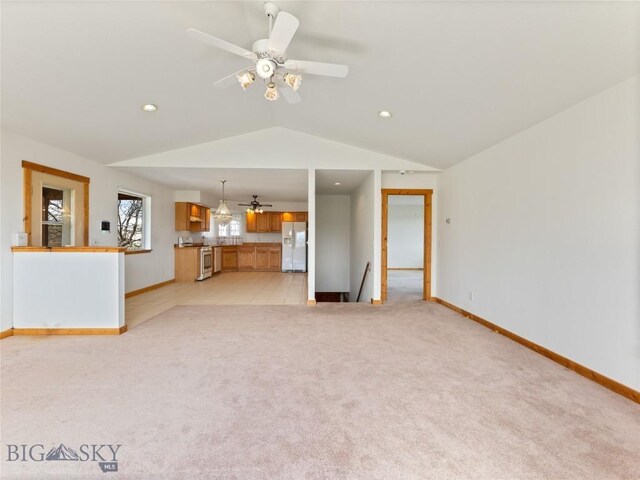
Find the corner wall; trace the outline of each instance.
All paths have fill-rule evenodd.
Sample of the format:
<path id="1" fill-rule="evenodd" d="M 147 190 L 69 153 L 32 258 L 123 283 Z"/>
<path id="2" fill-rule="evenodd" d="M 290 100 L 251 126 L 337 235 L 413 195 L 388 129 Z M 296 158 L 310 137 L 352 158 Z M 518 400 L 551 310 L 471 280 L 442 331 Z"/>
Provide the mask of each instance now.
<path id="1" fill-rule="evenodd" d="M 151 241 L 152 253 L 125 256 L 125 286 L 127 292 L 172 279 L 173 275 L 174 211 L 173 195 L 171 191 L 156 184 L 14 133 L 2 129 L 2 138 L 0 172 L 0 266 L 0 304 L 2 309 L 0 313 L 0 331 L 11 328 L 13 323 L 13 275 L 11 246 L 13 233 L 23 231 L 23 175 L 21 161 L 25 160 L 90 177 L 89 236 L 90 245 L 116 246 L 117 204 L 117 190 L 123 188 L 152 196 Z M 101 220 L 111 221 L 112 232 L 105 234 L 99 230 Z"/>
<path id="2" fill-rule="evenodd" d="M 592 97 L 545 121 L 445 171 L 439 178 L 440 205 L 438 214 L 441 227 L 439 237 L 438 296 L 447 301 L 634 389 L 640 390 L 640 149 L 640 77 L 636 76 Z"/>
<path id="3" fill-rule="evenodd" d="M 356 301 L 366 263 L 370 262 L 371 269 L 367 274 L 361 297 L 361 302 L 369 302 L 374 294 L 374 274 L 375 268 L 374 235 L 375 211 L 374 207 L 375 197 L 375 171 L 371 173 L 350 196 L 350 217 L 351 221 L 350 238 L 350 301 Z"/>

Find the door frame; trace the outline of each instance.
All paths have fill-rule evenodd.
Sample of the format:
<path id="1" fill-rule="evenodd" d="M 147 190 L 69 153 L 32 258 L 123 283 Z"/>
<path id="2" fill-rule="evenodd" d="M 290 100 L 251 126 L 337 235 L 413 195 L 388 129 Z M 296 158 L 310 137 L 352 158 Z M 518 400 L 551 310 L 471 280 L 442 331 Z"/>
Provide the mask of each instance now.
<path id="1" fill-rule="evenodd" d="M 388 197 L 391 195 L 420 195 L 424 197 L 424 211 L 423 226 L 424 230 L 423 239 L 423 300 L 427 301 L 432 299 L 431 291 L 432 243 L 432 203 L 433 189 L 381 189 L 382 195 L 382 243 L 381 262 L 382 266 L 381 273 L 381 302 L 387 301 L 387 292 L 388 248 L 387 244 L 388 238 Z"/>

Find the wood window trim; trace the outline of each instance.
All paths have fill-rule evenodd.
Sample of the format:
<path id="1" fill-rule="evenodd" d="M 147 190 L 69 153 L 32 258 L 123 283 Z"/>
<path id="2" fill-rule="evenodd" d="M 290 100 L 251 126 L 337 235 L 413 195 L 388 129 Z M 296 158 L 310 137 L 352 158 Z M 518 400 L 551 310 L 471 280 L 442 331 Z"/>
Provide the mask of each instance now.
<path id="1" fill-rule="evenodd" d="M 22 162 L 23 174 L 23 195 L 24 215 L 23 219 L 24 227 L 24 231 L 27 235 L 28 241 L 28 245 L 32 246 L 31 216 L 32 212 L 32 173 L 35 171 L 76 181 L 83 184 L 83 238 L 84 247 L 89 245 L 89 190 L 90 178 L 69 172 L 23 160 Z"/>
<path id="2" fill-rule="evenodd" d="M 125 255 L 142 254 L 150 253 L 154 250 L 152 249 L 138 249 L 136 250 L 127 250 L 123 253 L 125 253 Z"/>
<path id="3" fill-rule="evenodd" d="M 419 195 L 424 197 L 424 223 L 423 268 L 423 301 L 432 300 L 431 287 L 432 247 L 432 203 L 433 189 L 382 189 L 382 222 L 381 262 L 382 266 L 381 271 L 381 302 L 387 301 L 387 290 L 388 284 L 387 280 L 388 260 L 388 197 L 391 195 Z"/>

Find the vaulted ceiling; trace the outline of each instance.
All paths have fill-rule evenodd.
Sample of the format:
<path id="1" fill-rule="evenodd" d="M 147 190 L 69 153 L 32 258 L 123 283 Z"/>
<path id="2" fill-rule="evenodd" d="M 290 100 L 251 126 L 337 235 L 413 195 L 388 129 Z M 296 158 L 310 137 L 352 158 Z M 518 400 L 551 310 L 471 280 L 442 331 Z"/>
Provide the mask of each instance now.
<path id="1" fill-rule="evenodd" d="M 248 64 L 243 59 L 196 42 L 185 36 L 185 28 L 194 27 L 247 48 L 268 33 L 261 2 L 181 2 L 139 1 L 34 2 L 22 1 L 1 3 L 2 125 L 6 128 L 103 163 L 110 163 L 278 126 L 444 169 L 640 71 L 640 4 L 636 2 L 415 2 L 383 1 L 278 2 L 281 8 L 299 17 L 300 27 L 287 54 L 292 58 L 349 64 L 350 72 L 346 79 L 304 76 L 300 93 L 304 101 L 298 105 L 265 101 L 258 81 L 245 93 L 236 85 L 222 91 L 211 84 Z M 151 115 L 140 110 L 143 103 L 156 103 L 160 109 Z M 391 120 L 380 119 L 376 113 L 383 108 L 394 112 Z"/>

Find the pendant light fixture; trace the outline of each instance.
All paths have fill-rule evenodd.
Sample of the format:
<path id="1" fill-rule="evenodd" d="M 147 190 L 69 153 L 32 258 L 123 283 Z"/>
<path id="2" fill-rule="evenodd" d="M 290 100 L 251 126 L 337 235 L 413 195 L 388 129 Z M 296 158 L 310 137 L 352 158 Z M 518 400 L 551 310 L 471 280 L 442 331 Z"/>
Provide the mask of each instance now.
<path id="1" fill-rule="evenodd" d="M 222 186 L 222 198 L 216 211 L 213 216 L 216 221 L 219 225 L 227 225 L 231 221 L 233 217 L 226 203 L 224 191 L 226 180 L 221 180 Z"/>

